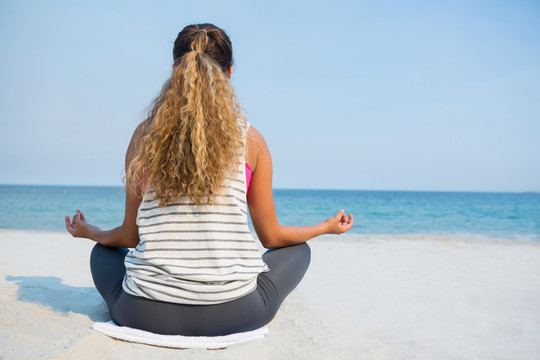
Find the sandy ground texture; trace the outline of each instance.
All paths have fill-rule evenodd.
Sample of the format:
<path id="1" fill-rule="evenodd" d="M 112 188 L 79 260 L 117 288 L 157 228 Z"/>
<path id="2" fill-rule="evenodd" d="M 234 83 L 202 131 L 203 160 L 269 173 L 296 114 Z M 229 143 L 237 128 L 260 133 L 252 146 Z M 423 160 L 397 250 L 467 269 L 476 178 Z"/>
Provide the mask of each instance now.
<path id="1" fill-rule="evenodd" d="M 312 263 L 302 283 L 284 303 L 277 316 L 269 325 L 270 333 L 266 338 L 215 351 L 197 349 L 177 350 L 130 343 L 114 340 L 90 329 L 94 321 L 109 321 L 107 309 L 93 285 L 88 264 L 92 242 L 60 233 L 0 230 L 0 359 L 134 359 L 147 358 L 170 359 L 416 359 L 540 359 L 540 243 L 530 243 L 456 238 L 436 235 L 424 236 L 357 236 L 323 237 L 311 241 Z"/>

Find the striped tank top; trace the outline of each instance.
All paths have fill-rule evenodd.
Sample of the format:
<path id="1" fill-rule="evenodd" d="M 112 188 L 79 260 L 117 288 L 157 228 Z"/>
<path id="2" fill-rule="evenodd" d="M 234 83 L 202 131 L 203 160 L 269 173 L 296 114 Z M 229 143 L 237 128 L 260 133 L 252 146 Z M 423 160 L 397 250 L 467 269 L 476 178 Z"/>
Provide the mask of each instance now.
<path id="1" fill-rule="evenodd" d="M 152 190 L 146 190 L 138 210 L 137 219 L 140 241 L 136 248 L 130 251 L 125 258 L 126 273 L 122 286 L 127 293 L 155 300 L 176 303 L 201 305 L 222 303 L 242 297 L 256 289 L 258 273 L 268 270 L 249 230 L 247 221 L 246 178 L 244 158 L 243 154 L 235 177 L 227 178 L 222 195 L 218 197 L 215 205 L 196 205 L 186 197 L 181 197 L 164 206 L 159 206 L 159 200 L 151 200 Z"/>

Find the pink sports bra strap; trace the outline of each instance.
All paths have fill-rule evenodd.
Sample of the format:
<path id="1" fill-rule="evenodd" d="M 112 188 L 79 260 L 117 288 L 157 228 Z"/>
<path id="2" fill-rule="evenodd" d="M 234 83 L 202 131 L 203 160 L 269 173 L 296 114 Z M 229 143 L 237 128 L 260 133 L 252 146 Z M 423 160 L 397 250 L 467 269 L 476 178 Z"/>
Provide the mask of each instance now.
<path id="1" fill-rule="evenodd" d="M 247 162 L 245 163 L 246 173 L 246 195 L 249 190 L 249 186 L 251 179 L 252 175 L 252 171 L 251 168 Z"/>

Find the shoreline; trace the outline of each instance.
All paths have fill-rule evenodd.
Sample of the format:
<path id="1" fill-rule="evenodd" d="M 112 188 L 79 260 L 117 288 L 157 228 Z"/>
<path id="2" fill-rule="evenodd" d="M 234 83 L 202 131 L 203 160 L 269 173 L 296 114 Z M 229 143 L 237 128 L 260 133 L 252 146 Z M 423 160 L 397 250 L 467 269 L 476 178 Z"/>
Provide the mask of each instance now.
<path id="1" fill-rule="evenodd" d="M 373 241 L 377 240 L 384 241 L 404 240 L 419 241 L 451 242 L 488 243 L 498 243 L 525 244 L 530 244 L 540 246 L 540 241 L 536 240 L 517 239 L 513 239 L 501 237 L 493 237 L 481 235 L 460 235 L 440 233 L 415 233 L 393 234 L 367 234 L 347 233 L 338 236 L 330 235 L 325 235 L 319 236 L 311 240 L 337 241 L 335 239 L 346 239 L 346 241 L 353 241 L 357 242 L 366 241 Z M 53 234 L 61 236 L 68 235 L 67 231 L 53 230 L 26 229 L 6 228 L 0 228 L 0 235 L 11 232 L 18 233 L 49 234 Z M 256 233 L 251 231 L 256 241 L 258 239 Z M 535 234 L 530 236 L 540 236 Z"/>
<path id="2" fill-rule="evenodd" d="M 93 286 L 88 261 L 93 241 L 73 238 L 67 233 L 0 229 L 0 243 L 3 249 L 0 261 L 0 359 L 77 359 L 112 358 L 127 359 L 149 357 L 171 359 L 183 356 L 192 359 L 251 359 L 255 352 L 260 359 L 293 358 L 332 359 L 461 359 L 478 358 L 501 359 L 537 359 L 540 347 L 540 243 L 508 240 L 484 240 L 437 235 L 364 236 L 360 235 L 323 236 L 310 241 L 312 256 L 310 268 L 297 289 L 286 299 L 277 315 L 269 325 L 270 333 L 266 338 L 216 351 L 167 349 L 113 340 L 90 329 L 94 321 L 108 321 L 109 316 L 103 301 Z"/>

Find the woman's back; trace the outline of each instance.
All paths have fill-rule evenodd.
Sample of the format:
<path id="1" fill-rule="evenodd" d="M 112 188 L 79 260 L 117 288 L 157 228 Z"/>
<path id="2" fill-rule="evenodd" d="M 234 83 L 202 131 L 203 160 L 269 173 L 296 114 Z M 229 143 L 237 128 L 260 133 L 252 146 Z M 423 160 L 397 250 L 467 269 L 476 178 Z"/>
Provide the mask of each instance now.
<path id="1" fill-rule="evenodd" d="M 214 304 L 233 300 L 249 293 L 255 288 L 257 275 L 266 269 L 247 224 L 247 207 L 246 194 L 247 190 L 244 155 L 240 154 L 238 170 L 234 178 L 228 177 L 225 182 L 222 195 L 218 197 L 213 205 L 196 205 L 187 197 L 180 197 L 162 207 L 154 196 L 154 191 L 150 189 L 146 191 L 138 210 L 137 219 L 140 241 L 136 248 L 128 253 L 125 260 L 126 274 L 123 284 L 124 290 L 132 295 L 143 296 L 156 300 L 188 304 Z"/>

